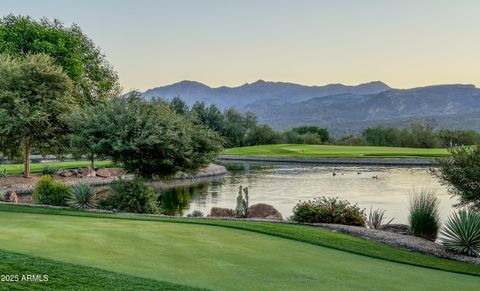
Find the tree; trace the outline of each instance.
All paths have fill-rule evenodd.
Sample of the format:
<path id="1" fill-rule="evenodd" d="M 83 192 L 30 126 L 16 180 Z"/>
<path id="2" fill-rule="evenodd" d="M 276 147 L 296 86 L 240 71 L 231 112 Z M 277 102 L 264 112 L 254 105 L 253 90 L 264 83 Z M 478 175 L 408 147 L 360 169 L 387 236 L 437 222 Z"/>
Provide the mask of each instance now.
<path id="1" fill-rule="evenodd" d="M 4 55 L 0 56 L 0 144 L 2 153 L 18 154 L 20 147 L 23 151 L 25 160 L 24 177 L 30 177 L 30 154 L 32 150 L 37 150 L 43 153 L 58 153 L 65 149 L 66 142 L 65 137 L 68 132 L 68 127 L 65 121 L 65 116 L 71 112 L 76 103 L 71 95 L 73 86 L 69 77 L 65 74 L 60 66 L 54 64 L 54 59 L 44 54 L 28 55 L 22 59 L 17 59 Z"/>
<path id="2" fill-rule="evenodd" d="M 283 138 L 281 134 L 277 132 L 267 125 L 258 125 L 251 130 L 248 134 L 246 138 L 246 145 L 250 146 L 255 145 L 259 145 L 278 144 L 283 142 Z"/>
<path id="3" fill-rule="evenodd" d="M 91 167 L 94 167 L 96 158 L 102 155 L 102 146 L 107 136 L 106 127 L 99 122 L 101 119 L 105 111 L 106 103 L 102 103 L 96 105 L 84 107 L 72 113 L 68 118 L 68 122 L 70 125 L 71 134 L 69 135 L 70 145 L 70 150 L 74 155 L 79 156 L 86 155 L 91 163 Z"/>
<path id="4" fill-rule="evenodd" d="M 100 100 L 120 94 L 120 88 L 117 75 L 98 48 L 82 31 L 76 24 L 66 28 L 60 21 L 44 19 L 36 21 L 27 16 L 20 16 L 8 15 L 0 20 L 0 52 L 16 57 L 24 57 L 29 54 L 45 53 L 53 58 L 56 64 L 60 65 L 73 82 L 75 86 L 75 96 L 81 104 L 93 104 Z"/>
<path id="5" fill-rule="evenodd" d="M 459 198 L 459 203 L 455 206 L 469 206 L 477 210 L 480 210 L 480 145 L 475 146 L 465 147 L 459 147 L 450 149 L 451 156 L 447 158 L 437 159 L 435 163 L 435 167 L 430 170 L 440 181 L 444 185 L 448 185 L 450 194 Z"/>
<path id="6" fill-rule="evenodd" d="M 179 97 L 175 97 L 170 101 L 169 105 L 172 110 L 178 114 L 183 115 L 187 115 L 189 112 L 189 108 L 185 102 Z"/>
<path id="7" fill-rule="evenodd" d="M 96 123 L 101 125 L 105 129 L 95 146 L 98 154 L 111 157 L 113 161 L 121 163 L 126 170 L 140 176 L 149 178 L 156 177 L 170 177 L 180 171 L 194 173 L 212 161 L 221 150 L 223 141 L 218 134 L 202 125 L 194 124 L 188 117 L 176 114 L 164 100 L 156 99 L 147 102 L 139 94 L 134 93 L 126 97 L 114 98 L 111 102 L 107 102 L 101 114 L 95 115 Z"/>
<path id="8" fill-rule="evenodd" d="M 455 130 L 443 129 L 438 131 L 438 136 L 441 143 L 441 146 L 446 147 L 453 147 L 458 146 L 469 145 L 480 144 L 480 135 L 477 131 L 473 130 Z"/>
<path id="9" fill-rule="evenodd" d="M 306 134 L 312 134 L 317 135 L 318 139 L 322 143 L 328 142 L 330 140 L 330 136 L 327 128 L 321 128 L 317 126 L 299 126 L 301 127 L 292 128 L 291 130 L 298 133 L 303 135 Z"/>

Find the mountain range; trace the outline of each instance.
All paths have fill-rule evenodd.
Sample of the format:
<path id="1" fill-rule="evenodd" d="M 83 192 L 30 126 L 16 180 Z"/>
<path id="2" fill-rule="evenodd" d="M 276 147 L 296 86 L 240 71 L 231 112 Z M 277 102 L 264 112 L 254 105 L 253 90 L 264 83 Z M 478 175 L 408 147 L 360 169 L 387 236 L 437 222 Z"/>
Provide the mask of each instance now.
<path id="1" fill-rule="evenodd" d="M 212 88 L 196 81 L 184 81 L 169 85 L 148 90 L 142 93 L 145 98 L 162 97 L 168 100 L 179 95 L 189 106 L 200 100 L 208 104 L 215 104 L 222 109 L 232 107 L 241 111 L 250 111 L 256 113 L 260 122 L 268 124 L 274 128 L 283 130 L 295 126 L 307 124 L 327 127 L 336 135 L 357 134 L 366 127 L 380 125 L 402 126 L 414 121 L 427 123 L 436 128 L 468 128 L 480 130 L 480 90 L 473 85 L 454 84 L 450 85 L 438 85 L 407 89 L 394 89 L 379 80 L 354 86 L 331 84 L 323 86 L 306 86 L 298 84 L 281 82 L 271 82 L 260 80 L 253 83 L 235 87 L 224 87 Z"/>

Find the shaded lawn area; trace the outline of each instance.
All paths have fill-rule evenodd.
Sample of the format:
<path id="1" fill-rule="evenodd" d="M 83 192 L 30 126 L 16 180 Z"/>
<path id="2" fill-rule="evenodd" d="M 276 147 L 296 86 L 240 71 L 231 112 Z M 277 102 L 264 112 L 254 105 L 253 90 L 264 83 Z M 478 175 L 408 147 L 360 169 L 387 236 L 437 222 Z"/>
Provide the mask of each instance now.
<path id="1" fill-rule="evenodd" d="M 316 158 L 428 158 L 449 156 L 447 149 L 433 148 L 435 149 L 417 148 L 379 147 L 369 146 L 346 146 L 324 145 L 285 144 L 279 144 L 277 145 L 269 145 L 253 146 L 225 149 L 223 154 L 232 155 L 262 156 L 273 157 L 293 157 Z"/>
<path id="2" fill-rule="evenodd" d="M 48 167 L 52 169 L 73 169 L 86 167 L 90 166 L 90 161 L 68 161 L 64 162 L 57 162 L 35 163 L 31 163 L 31 173 L 41 173 L 43 168 Z M 20 174 L 24 172 L 24 164 L 7 164 L 5 165 L 0 165 L 0 174 L 4 174 L 3 173 L 6 168 L 8 175 Z M 98 161 L 94 164 L 99 167 L 110 167 L 113 165 L 111 161 Z"/>
<path id="3" fill-rule="evenodd" d="M 214 289 L 231 289 L 244 290 L 269 289 L 298 290 L 315 289 L 356 290 L 360 289 L 417 290 L 446 290 L 451 289 L 474 290 L 480 285 L 480 267 L 408 252 L 384 245 L 324 230 L 306 226 L 234 221 L 172 219 L 136 216 L 108 215 L 72 211 L 0 205 L 0 220 L 9 222 L 0 224 L 0 245 L 6 250 L 120 273 L 162 281 Z M 478 275 L 474 276 L 431 269 L 436 268 Z M 409 264 L 402 264 L 391 261 L 403 261 Z M 431 267 L 427 268 L 414 266 L 410 264 Z"/>
<path id="4" fill-rule="evenodd" d="M 206 290 L 189 286 L 185 286 L 138 277 L 125 274 L 110 272 L 104 270 L 57 261 L 0 250 L 0 274 L 18 276 L 18 281 L 5 282 L 5 281 L 0 282 L 0 290 L 107 290 L 176 290 L 180 291 L 195 290 Z M 47 275 L 49 280 L 36 282 L 28 281 L 22 281 L 23 275 Z M 15 280 L 15 277 L 8 276 L 9 278 Z"/>

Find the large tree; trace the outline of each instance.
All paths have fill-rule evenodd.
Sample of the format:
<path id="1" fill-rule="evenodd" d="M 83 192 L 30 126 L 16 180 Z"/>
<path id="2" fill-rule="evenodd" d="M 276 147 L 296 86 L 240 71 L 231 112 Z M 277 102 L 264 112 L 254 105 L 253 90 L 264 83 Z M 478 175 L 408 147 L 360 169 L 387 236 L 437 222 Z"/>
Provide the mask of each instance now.
<path id="1" fill-rule="evenodd" d="M 85 122 L 77 127 L 92 127 L 73 134 L 88 136 L 87 131 L 96 136 L 89 140 L 89 147 L 96 154 L 111 157 L 113 161 L 121 163 L 127 171 L 143 177 L 169 177 L 180 171 L 192 173 L 209 164 L 222 149 L 222 140 L 218 134 L 202 125 L 196 124 L 189 117 L 177 113 L 169 107 L 169 103 L 155 99 L 147 102 L 139 94 L 134 93 L 126 97 L 118 97 L 108 102 L 99 110 L 92 112 L 90 118 L 96 122 Z"/>
<path id="2" fill-rule="evenodd" d="M 61 66 L 74 83 L 76 96 L 80 104 L 92 104 L 96 102 L 120 94 L 120 88 L 117 75 L 99 49 L 82 31 L 79 26 L 74 24 L 66 28 L 60 21 L 44 19 L 37 21 L 27 16 L 20 16 L 8 15 L 0 20 L 0 53 L 22 58 L 29 54 L 44 53 L 54 58 L 55 63 Z"/>
<path id="3" fill-rule="evenodd" d="M 67 144 L 65 139 L 68 128 L 64 117 L 71 112 L 76 103 L 71 94 L 73 86 L 70 79 L 60 66 L 54 64 L 54 59 L 44 54 L 37 55 L 26 55 L 25 58 L 19 59 L 0 54 L 0 151 L 7 154 L 14 155 L 19 153 L 19 149 L 23 149 L 25 160 L 24 176 L 29 178 L 30 170 L 30 154 L 33 149 L 45 153 L 60 152 Z"/>

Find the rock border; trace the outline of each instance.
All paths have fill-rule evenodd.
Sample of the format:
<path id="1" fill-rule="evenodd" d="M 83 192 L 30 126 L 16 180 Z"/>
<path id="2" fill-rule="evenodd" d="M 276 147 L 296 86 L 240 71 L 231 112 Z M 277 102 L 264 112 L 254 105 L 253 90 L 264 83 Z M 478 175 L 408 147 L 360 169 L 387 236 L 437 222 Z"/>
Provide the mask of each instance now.
<path id="1" fill-rule="evenodd" d="M 220 161 L 245 161 L 268 162 L 295 163 L 320 164 L 333 165 L 365 165 L 388 166 L 423 166 L 425 167 L 433 165 L 434 159 L 426 158 L 353 158 L 308 158 L 296 157 L 292 158 L 286 157 L 270 157 L 264 156 L 220 155 L 217 160 Z"/>

